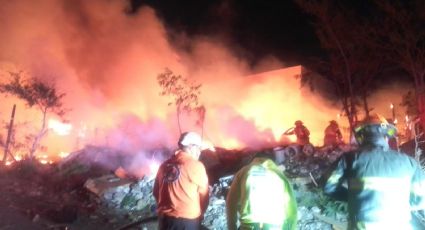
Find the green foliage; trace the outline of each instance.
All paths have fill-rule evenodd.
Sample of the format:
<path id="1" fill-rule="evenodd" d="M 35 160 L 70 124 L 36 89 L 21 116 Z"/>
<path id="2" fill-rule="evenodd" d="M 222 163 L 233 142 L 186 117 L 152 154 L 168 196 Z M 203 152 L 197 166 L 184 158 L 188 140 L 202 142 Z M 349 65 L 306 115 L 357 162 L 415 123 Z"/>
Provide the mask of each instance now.
<path id="1" fill-rule="evenodd" d="M 205 117 L 205 111 L 206 111 L 204 106 L 199 106 L 199 99 L 201 84 L 197 84 L 189 82 L 188 78 L 184 78 L 180 75 L 175 75 L 172 71 L 167 68 L 164 72 L 159 74 L 157 78 L 158 83 L 162 89 L 160 93 L 161 96 L 172 96 L 174 100 L 167 105 L 175 105 L 177 112 L 177 119 L 179 127 L 181 133 L 180 120 L 180 113 L 183 111 L 187 113 L 196 112 L 199 118 L 196 122 L 198 125 L 202 125 Z"/>
<path id="2" fill-rule="evenodd" d="M 138 199 L 130 193 L 131 194 L 127 194 L 123 199 L 120 205 L 121 208 L 131 208 L 136 206 L 138 201 Z"/>
<path id="3" fill-rule="evenodd" d="M 0 84 L 0 93 L 14 96 L 24 101 L 29 108 L 36 106 L 42 113 L 41 127 L 37 134 L 33 138 L 29 154 L 30 159 L 33 158 L 36 149 L 39 148 L 39 144 L 47 132 L 47 113 L 53 113 L 61 117 L 63 117 L 66 111 L 63 107 L 62 100 L 65 95 L 64 93 L 58 93 L 54 86 L 49 85 L 37 78 L 33 77 L 23 78 L 24 73 L 22 71 L 17 73 L 9 72 L 11 79 L 9 82 Z"/>
<path id="4" fill-rule="evenodd" d="M 157 78 L 159 85 L 163 88 L 159 95 L 166 96 L 170 96 L 174 97 L 174 104 L 180 109 L 185 110 L 183 111 L 189 112 L 197 108 L 199 103 L 198 98 L 200 94 L 200 90 L 201 84 L 194 84 L 189 82 L 187 78 L 184 78 L 180 75 L 175 75 L 172 71 L 167 68 L 164 72 L 158 75 Z M 169 103 L 171 106 L 173 103 Z"/>
<path id="5" fill-rule="evenodd" d="M 15 96 L 20 99 L 24 100 L 29 107 L 38 106 L 40 110 L 44 112 L 49 110 L 59 116 L 63 116 L 65 114 L 65 110 L 63 108 L 62 100 L 65 95 L 64 93 L 58 93 L 56 89 L 52 86 L 45 83 L 36 78 L 22 79 L 23 72 L 15 73 L 10 72 L 10 75 L 12 78 L 10 82 L 0 84 L 0 92 L 10 95 Z"/>

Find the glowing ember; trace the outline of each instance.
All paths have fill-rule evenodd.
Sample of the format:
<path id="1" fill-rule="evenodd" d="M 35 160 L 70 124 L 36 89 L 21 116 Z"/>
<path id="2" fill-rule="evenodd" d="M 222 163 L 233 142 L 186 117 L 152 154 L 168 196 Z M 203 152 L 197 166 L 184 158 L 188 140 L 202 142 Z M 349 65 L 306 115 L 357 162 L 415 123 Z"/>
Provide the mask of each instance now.
<path id="1" fill-rule="evenodd" d="M 120 167 L 118 168 L 114 171 L 114 173 L 115 175 L 120 178 L 125 178 L 127 176 L 127 172 L 121 167 Z"/>
<path id="2" fill-rule="evenodd" d="M 68 152 L 61 152 L 58 154 L 60 158 L 64 158 L 68 156 L 70 153 Z"/>

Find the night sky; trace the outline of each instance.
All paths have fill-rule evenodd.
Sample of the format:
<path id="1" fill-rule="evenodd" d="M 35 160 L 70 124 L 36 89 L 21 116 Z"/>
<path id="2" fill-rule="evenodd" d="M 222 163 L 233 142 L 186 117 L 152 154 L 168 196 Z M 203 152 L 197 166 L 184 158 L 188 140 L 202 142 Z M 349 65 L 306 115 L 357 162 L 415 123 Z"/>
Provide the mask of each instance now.
<path id="1" fill-rule="evenodd" d="M 292 65 L 302 64 L 306 60 L 305 56 L 317 56 L 320 52 L 319 43 L 315 36 L 313 28 L 306 15 L 292 0 L 276 1 L 253 0 L 247 1 L 238 0 L 232 1 L 224 1 L 210 0 L 206 1 L 188 0 L 177 1 L 161 0 L 132 0 L 131 13 L 136 13 L 141 6 L 148 5 L 154 8 L 159 17 L 163 19 L 169 32 L 185 33 L 189 36 L 214 36 L 228 42 L 233 47 L 234 52 L 254 64 L 263 57 L 269 55 L 275 56 L 287 64 Z"/>

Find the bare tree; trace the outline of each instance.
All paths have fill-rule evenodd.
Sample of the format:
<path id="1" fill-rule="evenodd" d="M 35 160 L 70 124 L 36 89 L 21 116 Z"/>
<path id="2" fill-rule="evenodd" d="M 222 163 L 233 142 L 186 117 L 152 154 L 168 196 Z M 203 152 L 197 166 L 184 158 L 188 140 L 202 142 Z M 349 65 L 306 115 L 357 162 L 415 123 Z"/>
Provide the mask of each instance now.
<path id="1" fill-rule="evenodd" d="M 357 106 L 359 103 L 354 90 L 354 82 L 353 63 L 357 62 L 353 53 L 357 49 L 356 44 L 347 28 L 355 24 L 350 21 L 350 15 L 352 12 L 348 11 L 335 1 L 326 0 L 320 1 L 297 0 L 298 5 L 305 11 L 313 16 L 316 33 L 322 47 L 325 52 L 325 56 L 318 62 L 313 65 L 313 70 L 318 71 L 321 75 L 327 77 L 335 86 L 335 90 L 342 103 L 343 109 L 347 117 L 351 129 L 357 121 Z"/>
<path id="2" fill-rule="evenodd" d="M 175 104 L 177 112 L 177 120 L 180 134 L 182 132 L 180 118 L 183 111 L 189 113 L 194 111 L 197 112 L 199 119 L 196 123 L 202 122 L 202 128 L 205 114 L 205 106 L 199 106 L 199 99 L 201 84 L 196 84 L 192 83 L 186 78 L 184 78 L 180 75 L 175 75 L 172 71 L 167 68 L 163 73 L 160 73 L 157 77 L 158 82 L 162 89 L 159 95 L 166 96 L 172 96 L 174 99 L 174 101 L 169 103 L 169 105 Z"/>
<path id="3" fill-rule="evenodd" d="M 424 27 L 425 23 L 425 1 L 421 0 L 403 1 L 395 1 L 375 0 L 378 10 L 375 18 L 375 27 L 371 29 L 368 39 L 391 61 L 406 71 L 414 80 L 417 103 L 418 114 L 420 118 L 420 123 L 423 130 L 425 130 L 425 31 Z"/>
<path id="4" fill-rule="evenodd" d="M 387 70 L 384 68 L 388 63 L 383 52 L 378 52 L 378 48 L 370 43 L 369 32 L 376 25 L 371 21 L 369 12 L 363 12 L 361 7 L 350 1 L 314 0 L 295 0 L 301 8 L 312 16 L 313 25 L 315 29 L 323 51 L 323 55 L 310 63 L 308 67 L 317 72 L 334 84 L 336 94 L 342 105 L 343 114 L 347 117 L 351 130 L 358 120 L 359 112 L 363 111 L 365 118 L 369 117 L 369 113 L 375 108 L 369 106 L 368 100 L 372 90 L 376 87 L 377 79 Z"/>
<path id="5" fill-rule="evenodd" d="M 41 126 L 37 134 L 35 134 L 29 152 L 29 158 L 32 159 L 37 149 L 40 145 L 40 142 L 46 134 L 48 130 L 47 125 L 47 117 L 50 112 L 61 117 L 65 116 L 66 111 L 63 107 L 62 100 L 65 95 L 64 93 L 58 93 L 54 87 L 45 83 L 34 77 L 26 79 L 22 78 L 23 72 L 14 73 L 10 72 L 11 79 L 10 82 L 0 84 L 0 92 L 5 94 L 14 96 L 24 101 L 28 107 L 36 107 L 42 114 Z"/>

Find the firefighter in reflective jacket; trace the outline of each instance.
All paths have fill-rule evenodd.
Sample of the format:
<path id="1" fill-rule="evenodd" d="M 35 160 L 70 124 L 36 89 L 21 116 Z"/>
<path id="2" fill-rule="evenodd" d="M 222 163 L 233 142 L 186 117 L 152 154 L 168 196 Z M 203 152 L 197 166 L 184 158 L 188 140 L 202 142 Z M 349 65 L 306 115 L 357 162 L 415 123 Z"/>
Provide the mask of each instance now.
<path id="1" fill-rule="evenodd" d="M 270 159 L 271 155 L 265 152 L 258 153 L 250 164 L 245 166 L 236 173 L 227 195 L 226 202 L 227 225 L 229 230 L 295 230 L 297 221 L 297 206 L 295 196 L 291 184 L 285 175 L 280 171 L 275 163 Z M 238 229 L 237 223 L 238 216 L 240 225 Z"/>
<path id="2" fill-rule="evenodd" d="M 425 210 L 425 175 L 418 162 L 405 154 L 400 153 L 389 148 L 387 139 L 396 134 L 396 128 L 378 116 L 374 116 L 358 126 L 354 132 L 359 145 L 358 149 L 344 154 L 332 169 L 328 175 L 324 188 L 324 193 L 338 199 L 348 201 L 349 221 L 349 229 L 384 229 L 389 230 L 394 229 L 413 229 L 411 223 L 411 210 Z"/>

